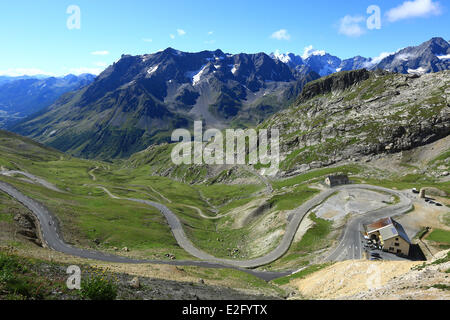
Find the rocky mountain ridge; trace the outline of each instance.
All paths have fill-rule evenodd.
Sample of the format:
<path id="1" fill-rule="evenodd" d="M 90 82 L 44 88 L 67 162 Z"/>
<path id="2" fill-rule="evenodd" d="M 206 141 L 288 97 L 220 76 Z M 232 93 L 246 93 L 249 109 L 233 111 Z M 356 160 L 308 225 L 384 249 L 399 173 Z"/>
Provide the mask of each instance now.
<path id="1" fill-rule="evenodd" d="M 367 71 L 335 72 L 340 70 L 357 68 L 368 65 L 368 70 L 382 68 L 416 76 L 449 68 L 450 44 L 442 38 L 434 38 L 419 46 L 406 48 L 386 57 L 379 62 L 359 56 L 345 61 L 321 51 L 312 51 L 302 58 L 294 55 L 283 56 L 279 54 L 271 57 L 264 53 L 250 54 L 226 54 L 220 50 L 192 53 L 179 51 L 171 48 L 151 54 L 134 56 L 125 55 L 99 75 L 93 83 L 77 91 L 63 95 L 57 102 L 40 113 L 8 129 L 77 156 L 106 159 L 127 157 L 154 144 L 169 142 L 172 131 L 178 128 L 192 129 L 193 120 L 202 120 L 205 128 L 245 128 L 257 125 L 291 105 L 301 93 L 299 104 L 317 95 L 345 90 L 350 86 L 373 77 L 368 75 Z M 383 90 L 390 92 L 391 88 L 380 83 L 380 87 L 374 88 L 377 94 L 383 95 Z M 327 76 L 303 90 L 305 84 L 331 72 L 331 77 Z M 373 74 L 379 82 L 383 71 L 377 71 Z M 358 104 L 371 103 L 370 99 L 362 99 Z M 291 122 L 295 123 L 299 120 L 294 116 Z M 325 105 L 329 105 L 329 101 L 324 101 Z"/>
<path id="2" fill-rule="evenodd" d="M 0 82 L 0 127 L 7 127 L 18 121 L 32 114 L 40 111 L 46 107 L 54 103 L 61 95 L 70 91 L 77 90 L 89 84 L 94 81 L 95 76 L 90 74 L 84 74 L 77 76 L 71 74 L 63 77 L 48 77 L 44 78 L 40 77 L 33 78 L 29 77 L 7 78 Z"/>
<path id="3" fill-rule="evenodd" d="M 278 128 L 281 134 L 280 143 L 282 154 L 281 166 L 284 172 L 308 170 L 313 167 L 327 166 L 343 160 L 358 159 L 368 160 L 375 155 L 398 152 L 426 144 L 447 136 L 450 132 L 450 71 L 445 71 L 423 75 L 405 75 L 380 71 L 359 70 L 339 73 L 317 80 L 306 85 L 302 93 L 292 107 L 278 113 L 262 124 L 261 128 Z"/>
<path id="4" fill-rule="evenodd" d="M 271 57 L 287 64 L 292 68 L 303 68 L 307 67 L 316 72 L 321 76 L 326 76 L 336 72 L 356 70 L 365 68 L 369 70 L 373 70 L 380 69 L 393 72 L 408 74 L 422 74 L 447 70 L 450 68 L 450 46 L 449 42 L 442 38 L 436 37 L 417 46 L 412 46 L 387 54 L 378 58 L 368 58 L 357 56 L 346 59 L 342 59 L 320 50 L 312 50 L 302 56 L 296 55 L 292 53 L 282 54 L 278 53 L 272 53 Z"/>
<path id="5" fill-rule="evenodd" d="M 263 53 L 229 55 L 219 50 L 188 53 L 169 48 L 163 51 L 148 55 L 135 56 L 125 55 L 99 75 L 94 82 L 78 91 L 63 96 L 53 105 L 39 115 L 10 129 L 16 132 L 29 136 L 63 151 L 68 151 L 78 156 L 110 158 L 126 157 L 145 148 L 150 144 L 170 141 L 171 132 L 178 128 L 191 128 L 194 120 L 202 120 L 206 127 L 216 128 L 253 126 L 278 111 L 289 105 L 297 96 L 307 82 L 319 78 L 317 74 L 307 69 L 295 70 Z"/>

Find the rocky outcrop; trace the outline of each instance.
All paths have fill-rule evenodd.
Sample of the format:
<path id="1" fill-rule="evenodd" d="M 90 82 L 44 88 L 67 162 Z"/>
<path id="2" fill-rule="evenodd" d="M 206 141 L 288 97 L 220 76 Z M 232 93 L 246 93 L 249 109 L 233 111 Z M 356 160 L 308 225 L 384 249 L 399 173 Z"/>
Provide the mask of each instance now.
<path id="1" fill-rule="evenodd" d="M 25 213 L 21 213 L 23 212 L 15 214 L 14 218 L 19 228 L 18 233 L 28 239 L 28 240 L 33 242 L 42 247 L 42 244 L 38 227 L 34 217 L 32 214 Z"/>
<path id="2" fill-rule="evenodd" d="M 262 124 L 266 128 L 279 129 L 281 136 L 280 147 L 282 154 L 281 168 L 285 173 L 302 170 L 306 164 L 310 169 L 325 166 L 344 160 L 370 159 L 382 154 L 399 152 L 427 144 L 448 136 L 450 132 L 450 70 L 421 76 L 417 75 L 404 75 L 384 72 L 360 70 L 333 75 L 308 84 L 295 104 L 290 108 L 277 114 Z"/>
<path id="3" fill-rule="evenodd" d="M 356 84 L 369 78 L 370 74 L 366 69 L 356 70 L 357 71 L 342 72 L 308 83 L 303 90 L 296 103 L 300 104 L 318 95 L 325 94 L 329 93 L 336 90 L 343 90 L 348 88 Z"/>

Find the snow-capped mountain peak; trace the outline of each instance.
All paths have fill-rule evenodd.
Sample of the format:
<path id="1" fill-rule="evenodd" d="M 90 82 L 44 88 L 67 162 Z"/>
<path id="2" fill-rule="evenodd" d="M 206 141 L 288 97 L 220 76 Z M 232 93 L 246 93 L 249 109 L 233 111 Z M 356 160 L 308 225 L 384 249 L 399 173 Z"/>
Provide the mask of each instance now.
<path id="1" fill-rule="evenodd" d="M 272 59 L 280 61 L 288 65 L 292 68 L 296 68 L 301 66 L 305 64 L 304 63 L 303 59 L 299 56 L 292 53 L 286 52 L 288 53 L 280 53 L 279 50 L 274 51 L 276 52 L 269 54 Z"/>
<path id="2" fill-rule="evenodd" d="M 379 56 L 372 58 L 366 58 L 361 56 L 357 56 L 343 60 L 324 51 L 314 49 L 312 45 L 305 47 L 302 56 L 291 53 L 281 53 L 277 50 L 271 57 L 284 63 L 298 71 L 302 68 L 307 68 L 317 73 L 321 76 L 325 76 L 335 72 L 355 70 L 365 68 L 371 70 L 378 69 L 382 69 L 393 72 L 408 73 L 417 73 L 421 74 L 450 69 L 450 43 L 442 38 L 432 38 L 432 39 L 417 46 L 413 46 L 399 49 L 394 52 L 383 52 Z"/>

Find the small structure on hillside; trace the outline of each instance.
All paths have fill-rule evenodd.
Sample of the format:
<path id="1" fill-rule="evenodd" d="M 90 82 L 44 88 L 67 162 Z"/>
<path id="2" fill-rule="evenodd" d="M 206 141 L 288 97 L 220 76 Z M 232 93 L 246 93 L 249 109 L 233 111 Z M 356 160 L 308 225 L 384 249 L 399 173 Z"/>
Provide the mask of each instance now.
<path id="1" fill-rule="evenodd" d="M 365 226 L 366 232 L 368 237 L 372 240 L 374 240 L 382 246 L 383 250 L 389 252 L 405 256 L 408 256 L 410 250 L 411 242 L 401 224 L 396 221 L 392 218 L 388 217 L 377 221 L 371 224 Z"/>
<path id="2" fill-rule="evenodd" d="M 324 183 L 330 187 L 334 187 L 335 186 L 349 184 L 349 179 L 347 175 L 345 174 L 340 174 L 338 175 L 333 175 L 327 176 Z"/>
<path id="3" fill-rule="evenodd" d="M 421 190 L 420 188 L 419 194 L 419 198 L 424 199 L 426 199 L 426 191 L 423 187 Z"/>

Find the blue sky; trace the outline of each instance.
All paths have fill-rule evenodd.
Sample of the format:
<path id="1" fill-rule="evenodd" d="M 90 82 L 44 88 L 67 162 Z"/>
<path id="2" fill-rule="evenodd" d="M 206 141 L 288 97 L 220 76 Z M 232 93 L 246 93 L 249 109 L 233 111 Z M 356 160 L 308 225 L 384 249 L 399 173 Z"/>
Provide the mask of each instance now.
<path id="1" fill-rule="evenodd" d="M 56 75 L 71 73 L 92 72 L 98 73 L 111 63 L 118 60 L 122 54 L 137 54 L 152 53 L 168 47 L 190 52 L 220 49 L 227 53 L 283 52 L 292 52 L 301 55 L 308 46 L 345 58 L 357 55 L 375 57 L 384 52 L 392 52 L 404 47 L 418 44 L 435 36 L 450 39 L 449 1 L 443 0 L 313 0 L 258 1 L 254 0 L 130 0 L 126 1 L 110 0 L 15 0 L 0 2 L 0 38 L 2 45 L 0 64 L 0 73 L 13 75 L 42 73 Z M 381 11 L 381 28 L 369 30 L 365 24 L 369 15 L 365 12 L 370 5 L 377 5 Z M 66 12 L 70 4 L 80 7 L 80 29 L 68 29 L 67 20 L 71 15 Z"/>

